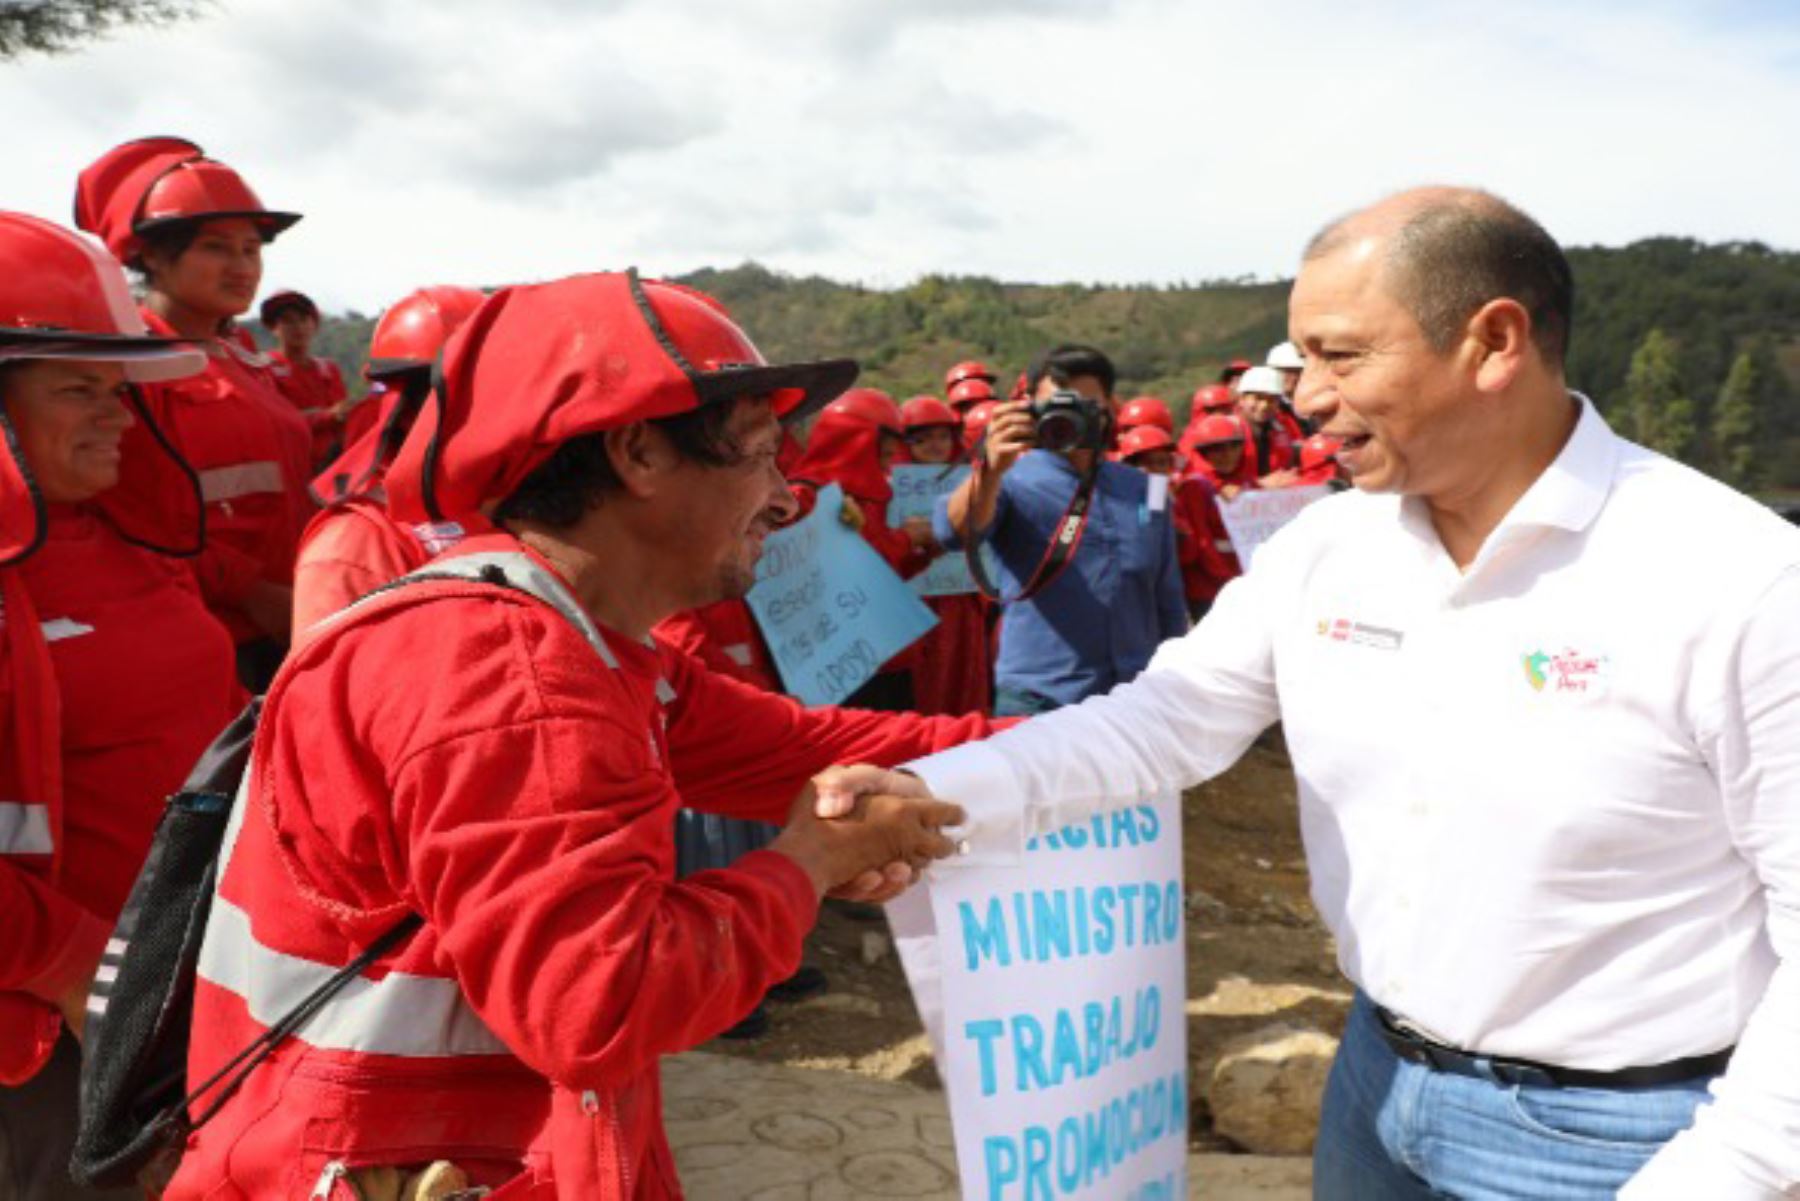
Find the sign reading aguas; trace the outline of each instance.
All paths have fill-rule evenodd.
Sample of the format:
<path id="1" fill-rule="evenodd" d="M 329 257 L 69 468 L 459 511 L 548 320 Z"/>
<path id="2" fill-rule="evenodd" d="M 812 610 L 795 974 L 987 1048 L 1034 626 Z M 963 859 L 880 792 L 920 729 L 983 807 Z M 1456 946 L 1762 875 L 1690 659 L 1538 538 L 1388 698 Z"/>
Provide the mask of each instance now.
<path id="1" fill-rule="evenodd" d="M 1109 1201 L 1179 1201 L 1185 1197 L 1188 1114 L 1183 890 L 1179 801 L 1170 798 L 1114 809 L 1027 842 L 1020 867 L 936 867 L 928 878 L 930 935 L 921 940 L 910 916 L 895 921 L 897 938 L 947 1084 L 963 1193 L 970 1201 L 1024 1201 L 1081 1198 Z"/>
<path id="2" fill-rule="evenodd" d="M 931 629 L 938 620 L 863 538 L 840 520 L 843 498 L 841 486 L 833 485 L 819 492 L 813 511 L 805 519 L 768 537 L 757 571 L 757 581 L 746 599 L 768 646 L 786 691 L 809 706 L 837 704 L 874 676 L 883 663 Z"/>
<path id="3" fill-rule="evenodd" d="M 1220 500 L 1219 509 L 1241 567 L 1248 572 L 1255 551 L 1309 504 L 1331 494 L 1331 489 L 1325 485 L 1311 485 L 1274 489 L 1244 491 L 1231 500 Z"/>

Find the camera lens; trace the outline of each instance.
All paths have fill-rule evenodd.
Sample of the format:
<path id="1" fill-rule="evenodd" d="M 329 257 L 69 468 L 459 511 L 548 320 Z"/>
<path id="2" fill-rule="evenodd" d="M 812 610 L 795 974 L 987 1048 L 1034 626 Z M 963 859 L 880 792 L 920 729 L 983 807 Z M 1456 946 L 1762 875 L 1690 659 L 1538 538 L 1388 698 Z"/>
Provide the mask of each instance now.
<path id="1" fill-rule="evenodd" d="M 1039 448 L 1059 453 L 1070 451 L 1079 445 L 1086 433 L 1087 422 L 1079 412 L 1054 411 L 1041 417 L 1036 426 L 1036 440 Z"/>

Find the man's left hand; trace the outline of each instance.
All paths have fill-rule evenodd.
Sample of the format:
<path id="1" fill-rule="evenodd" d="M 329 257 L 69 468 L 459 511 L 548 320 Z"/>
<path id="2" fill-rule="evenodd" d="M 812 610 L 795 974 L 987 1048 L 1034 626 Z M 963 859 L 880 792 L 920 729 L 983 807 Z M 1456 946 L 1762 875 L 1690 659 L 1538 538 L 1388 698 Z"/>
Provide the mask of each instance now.
<path id="1" fill-rule="evenodd" d="M 815 812 L 819 818 L 853 820 L 867 797 L 881 795 L 928 799 L 932 795 L 921 780 L 910 774 L 867 765 L 830 767 L 812 780 L 816 791 Z M 894 861 L 878 872 L 867 872 L 851 883 L 828 894 L 834 898 L 865 903 L 882 904 L 900 895 L 917 879 L 917 873 L 906 863 Z"/>

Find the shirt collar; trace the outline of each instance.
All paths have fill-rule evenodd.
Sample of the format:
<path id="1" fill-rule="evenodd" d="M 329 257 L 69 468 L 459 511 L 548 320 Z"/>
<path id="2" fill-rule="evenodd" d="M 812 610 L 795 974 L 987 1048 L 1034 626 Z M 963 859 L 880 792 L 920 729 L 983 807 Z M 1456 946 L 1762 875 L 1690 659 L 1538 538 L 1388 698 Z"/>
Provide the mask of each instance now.
<path id="1" fill-rule="evenodd" d="M 1502 522 L 1501 528 L 1550 527 L 1576 532 L 1586 529 L 1598 515 L 1612 487 L 1618 460 L 1620 439 L 1611 430 L 1592 402 L 1584 394 L 1570 393 L 1581 409 L 1575 428 L 1559 455 L 1518 501 Z"/>

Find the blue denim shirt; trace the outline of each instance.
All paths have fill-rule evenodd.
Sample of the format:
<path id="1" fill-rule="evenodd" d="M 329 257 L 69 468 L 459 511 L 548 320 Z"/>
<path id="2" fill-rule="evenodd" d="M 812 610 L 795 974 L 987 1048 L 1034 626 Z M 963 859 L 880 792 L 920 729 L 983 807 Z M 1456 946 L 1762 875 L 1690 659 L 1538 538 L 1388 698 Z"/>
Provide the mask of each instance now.
<path id="1" fill-rule="evenodd" d="M 1086 530 L 1072 560 L 1052 584 L 1030 600 L 1009 604 L 1004 609 L 997 672 L 999 686 L 1034 691 L 1065 705 L 1108 690 L 1137 676 L 1162 641 L 1186 632 L 1187 621 L 1170 499 L 1151 510 L 1149 476 L 1134 468 L 1103 461 Z M 995 519 L 986 536 L 1001 565 L 995 581 L 1004 596 L 1015 595 L 1040 562 L 1053 532 L 1077 489 L 1080 476 L 1064 456 L 1036 449 L 1025 454 L 1002 480 Z M 948 497 L 939 501 L 933 519 L 936 536 L 946 547 L 961 547 L 948 519 Z"/>

